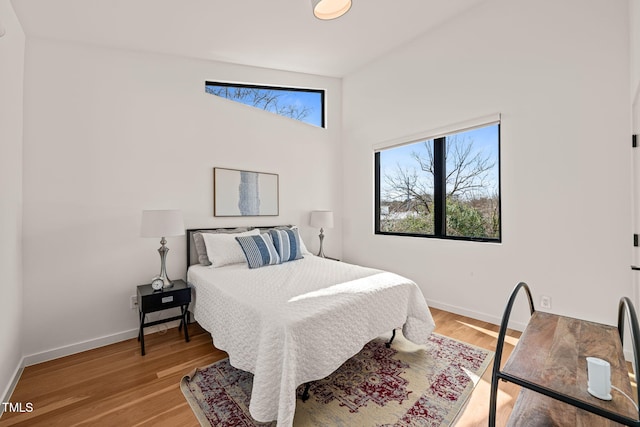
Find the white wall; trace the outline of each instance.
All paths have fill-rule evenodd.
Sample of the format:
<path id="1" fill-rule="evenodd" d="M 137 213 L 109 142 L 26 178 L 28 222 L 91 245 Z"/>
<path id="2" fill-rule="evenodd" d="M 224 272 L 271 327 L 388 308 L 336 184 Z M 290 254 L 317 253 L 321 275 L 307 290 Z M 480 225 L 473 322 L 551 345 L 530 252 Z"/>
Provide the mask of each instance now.
<path id="1" fill-rule="evenodd" d="M 640 3 L 636 0 L 629 1 L 630 33 L 631 82 L 631 91 L 632 101 L 640 103 L 640 78 Z"/>
<path id="2" fill-rule="evenodd" d="M 629 2 L 630 6 L 629 21 L 630 19 L 630 51 L 631 73 L 631 90 L 632 120 L 632 133 L 636 135 L 640 134 L 640 6 L 639 1 L 635 0 Z M 633 232 L 639 235 L 640 231 L 640 149 L 634 149 L 632 155 L 632 160 L 633 224 Z M 640 308 L 640 272 L 636 270 L 633 274 L 634 285 L 633 285 L 635 293 L 634 298 L 634 302 L 636 309 Z M 633 249 L 632 265 L 636 266 L 640 266 L 640 246 Z"/>
<path id="3" fill-rule="evenodd" d="M 175 208 L 184 211 L 186 227 L 253 225 L 300 224 L 309 249 L 317 248 L 317 231 L 307 226 L 311 209 L 341 209 L 342 198 L 340 177 L 341 81 L 337 79 L 120 50 L 113 50 L 30 38 L 27 42 L 25 82 L 24 223 L 25 352 L 30 363 L 83 348 L 87 339 L 91 346 L 136 335 L 137 315 L 128 306 L 138 284 L 146 283 L 159 272 L 158 239 L 139 238 L 141 210 Z M 328 129 L 321 129 L 204 93 L 204 80 L 236 81 L 326 89 Z M 213 217 L 212 180 L 214 166 L 278 173 L 280 181 L 280 216 L 236 219 Z M 168 273 L 171 278 L 186 277 L 185 237 L 168 238 Z M 340 220 L 327 234 L 327 252 L 341 256 Z"/>
<path id="4" fill-rule="evenodd" d="M 631 294 L 631 221 L 629 3 L 625 1 L 542 0 L 537 2 L 490 0 L 343 79 L 344 118 L 344 196 L 343 247 L 344 259 L 396 271 L 417 281 L 431 305 L 498 322 L 512 287 L 520 280 L 530 283 L 537 305 L 540 295 L 551 295 L 553 312 L 614 324 L 619 297 Z M 373 144 L 497 112 L 502 114 L 501 166 L 502 180 L 502 244 L 493 244 L 373 235 Z M 521 326 L 526 318 L 521 308 L 515 315 Z"/>
<path id="5" fill-rule="evenodd" d="M 2 273 L 0 307 L 0 364 L 0 398 L 5 401 L 14 385 L 12 382 L 21 366 L 22 352 L 22 122 L 22 99 L 25 37 L 9 0 L 0 0 L 0 26 L 4 26 L 6 33 L 0 40 L 0 234 L 0 269 Z"/>
<path id="6" fill-rule="evenodd" d="M 6 33 L 0 40 L 0 237 L 0 269 L 2 276 L 0 307 L 0 384 L 0 398 L 4 402 L 12 388 L 12 381 L 21 364 L 22 354 L 22 317 L 23 313 L 22 258 L 22 195 L 23 77 L 25 42 L 25 36 L 11 5 L 9 0 L 0 0 L 0 26 L 4 26 Z"/>
<path id="7" fill-rule="evenodd" d="M 630 27 L 630 51 L 631 73 L 631 100 L 633 108 L 632 113 L 632 125 L 634 134 L 640 133 L 640 2 L 633 0 L 630 3 L 629 13 Z M 635 258 L 636 265 L 640 259 L 640 254 L 636 253 Z M 637 232 L 640 221 L 635 217 L 636 223 L 636 230 Z M 635 212 L 639 212 L 636 205 Z M 636 204 L 640 203 L 636 200 Z"/>

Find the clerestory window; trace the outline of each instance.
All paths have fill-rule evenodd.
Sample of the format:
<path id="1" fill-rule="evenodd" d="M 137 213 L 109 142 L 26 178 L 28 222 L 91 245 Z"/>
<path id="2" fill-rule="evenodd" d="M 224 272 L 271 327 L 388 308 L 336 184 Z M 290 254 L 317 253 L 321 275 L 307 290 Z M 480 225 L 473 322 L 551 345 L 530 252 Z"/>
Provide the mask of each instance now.
<path id="1" fill-rule="evenodd" d="M 301 121 L 305 123 L 324 128 L 325 124 L 324 90 L 243 84 L 206 81 L 205 88 L 207 93 L 238 102 L 286 117 Z"/>

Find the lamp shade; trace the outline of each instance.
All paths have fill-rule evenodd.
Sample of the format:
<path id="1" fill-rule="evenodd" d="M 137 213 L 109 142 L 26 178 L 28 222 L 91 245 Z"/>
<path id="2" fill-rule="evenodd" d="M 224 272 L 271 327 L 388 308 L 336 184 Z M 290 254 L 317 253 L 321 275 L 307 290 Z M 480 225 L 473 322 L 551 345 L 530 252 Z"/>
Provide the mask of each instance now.
<path id="1" fill-rule="evenodd" d="M 332 228 L 334 223 L 333 218 L 333 211 L 312 211 L 310 219 L 310 226 L 317 228 Z"/>
<path id="2" fill-rule="evenodd" d="M 329 20 L 337 18 L 348 12 L 351 7 L 351 0 L 311 0 L 314 16 L 319 19 L 324 20 Z"/>
<path id="3" fill-rule="evenodd" d="M 185 234 L 185 230 L 182 212 L 179 210 L 143 210 L 142 214 L 141 229 L 141 237 L 158 237 L 177 236 Z"/>

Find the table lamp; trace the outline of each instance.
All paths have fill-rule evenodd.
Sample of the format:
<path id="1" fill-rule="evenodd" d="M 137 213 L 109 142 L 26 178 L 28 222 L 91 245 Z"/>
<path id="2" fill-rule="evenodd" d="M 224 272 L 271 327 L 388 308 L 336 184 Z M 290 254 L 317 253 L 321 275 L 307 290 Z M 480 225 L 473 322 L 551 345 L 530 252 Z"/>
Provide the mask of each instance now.
<path id="1" fill-rule="evenodd" d="M 313 227 L 320 228 L 320 232 L 319 236 L 320 242 L 320 246 L 319 251 L 317 255 L 321 257 L 326 257 L 323 251 L 324 228 L 333 228 L 333 211 L 311 211 L 310 224 Z"/>

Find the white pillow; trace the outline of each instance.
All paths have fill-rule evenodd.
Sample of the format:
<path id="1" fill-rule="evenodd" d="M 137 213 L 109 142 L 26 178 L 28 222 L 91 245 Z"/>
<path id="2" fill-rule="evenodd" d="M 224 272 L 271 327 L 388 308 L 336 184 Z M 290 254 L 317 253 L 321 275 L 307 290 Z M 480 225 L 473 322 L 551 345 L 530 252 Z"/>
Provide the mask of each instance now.
<path id="1" fill-rule="evenodd" d="M 311 254 L 308 250 L 304 242 L 300 233 L 299 232 L 300 243 L 300 248 L 301 254 L 306 255 L 311 255 Z M 291 229 L 296 229 L 299 231 L 299 228 L 296 226 L 292 226 Z"/>
<path id="2" fill-rule="evenodd" d="M 208 258 L 214 268 L 220 267 L 225 265 L 241 263 L 246 263 L 246 259 L 242 249 L 235 238 L 241 236 L 245 236 L 260 235 L 260 229 L 255 229 L 250 231 L 231 234 L 219 234 L 203 233 L 202 235 L 206 248 Z"/>

